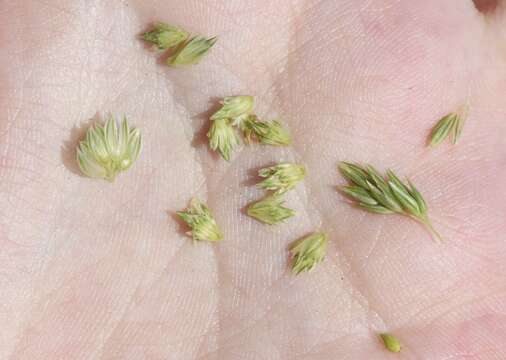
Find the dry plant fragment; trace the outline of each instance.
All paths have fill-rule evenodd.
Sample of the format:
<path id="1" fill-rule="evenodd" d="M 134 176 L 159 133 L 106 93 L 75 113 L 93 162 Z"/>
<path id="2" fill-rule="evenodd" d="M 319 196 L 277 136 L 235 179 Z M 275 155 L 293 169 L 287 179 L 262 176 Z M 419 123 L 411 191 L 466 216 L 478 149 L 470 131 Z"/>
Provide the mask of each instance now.
<path id="1" fill-rule="evenodd" d="M 457 112 L 449 114 L 441 118 L 431 131 L 429 145 L 434 147 L 438 145 L 447 138 L 450 137 L 452 143 L 457 144 L 461 135 L 467 114 L 467 108 L 463 108 Z"/>
<path id="2" fill-rule="evenodd" d="M 257 186 L 266 190 L 274 191 L 274 195 L 280 195 L 294 188 L 298 182 L 302 181 L 306 174 L 305 166 L 291 163 L 282 163 L 277 165 L 261 169 L 259 172 L 259 176 L 266 179 L 262 181 Z"/>
<path id="3" fill-rule="evenodd" d="M 390 169 L 386 173 L 385 177 L 370 165 L 363 167 L 359 165 L 345 162 L 341 162 L 339 168 L 342 174 L 352 185 L 342 187 L 341 190 L 349 197 L 357 201 L 359 206 L 371 212 L 383 214 L 387 214 L 396 213 L 408 216 L 423 224 L 429 230 L 436 240 L 442 240 L 439 234 L 432 225 L 427 213 L 427 206 L 425 201 L 420 193 L 411 182 L 403 183 Z"/>
<path id="4" fill-rule="evenodd" d="M 160 50 L 166 50 L 175 47 L 179 45 L 187 39 L 189 35 L 186 31 L 182 29 L 162 22 L 157 22 L 154 26 L 153 30 L 142 34 L 142 38 L 146 41 L 154 44 Z"/>
<path id="5" fill-rule="evenodd" d="M 226 118 L 219 118 L 211 121 L 211 127 L 207 135 L 209 139 L 209 145 L 211 149 L 215 151 L 217 150 L 225 160 L 229 161 L 231 154 L 232 150 L 239 144 L 239 140 L 236 132 L 234 128 L 232 127 L 230 119 Z"/>
<path id="6" fill-rule="evenodd" d="M 298 274 L 304 271 L 310 271 L 318 263 L 324 260 L 327 246 L 327 234 L 319 232 L 321 233 L 314 233 L 294 243 L 290 248 L 291 253 L 294 260 L 292 270 L 294 274 Z"/>
<path id="7" fill-rule="evenodd" d="M 223 240 L 223 235 L 212 215 L 208 207 L 196 199 L 192 199 L 189 208 L 185 211 L 176 212 L 188 226 L 192 229 L 190 233 L 194 241 L 208 241 L 213 242 Z"/>
<path id="8" fill-rule="evenodd" d="M 380 334 L 380 336 L 386 349 L 390 351 L 391 352 L 397 353 L 401 351 L 401 344 L 399 340 L 393 335 L 386 333 L 382 333 L 384 334 Z"/>
<path id="9" fill-rule="evenodd" d="M 208 38 L 201 36 L 196 36 L 181 44 L 176 50 L 174 54 L 170 56 L 167 60 L 167 64 L 171 66 L 180 66 L 197 64 L 207 53 L 210 50 L 217 40 L 216 36 L 212 38 Z"/>
<path id="10" fill-rule="evenodd" d="M 86 175 L 93 178 L 102 178 L 112 182 L 118 173 L 129 169 L 137 158 L 141 150 L 142 144 L 140 131 L 134 128 L 130 128 L 126 116 L 119 127 L 112 115 L 109 114 L 104 126 L 97 124 L 88 129 L 85 140 L 81 141 L 77 149 L 77 162 L 82 172 Z"/>
<path id="11" fill-rule="evenodd" d="M 271 225 L 277 224 L 295 215 L 295 211 L 292 210 L 283 206 L 284 201 L 280 196 L 272 195 L 250 205 L 247 210 L 248 215 L 263 223 Z"/>

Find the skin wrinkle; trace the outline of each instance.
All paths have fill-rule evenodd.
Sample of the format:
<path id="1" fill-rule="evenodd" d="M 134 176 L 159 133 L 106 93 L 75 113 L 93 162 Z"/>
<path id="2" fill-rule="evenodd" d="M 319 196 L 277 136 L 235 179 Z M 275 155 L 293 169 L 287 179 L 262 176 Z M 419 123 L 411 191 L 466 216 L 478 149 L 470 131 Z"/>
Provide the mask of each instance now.
<path id="1" fill-rule="evenodd" d="M 208 187 L 206 192 L 208 200 L 208 204 L 213 208 L 217 200 L 214 195 L 216 193 L 213 189 Z M 220 261 L 216 261 L 217 269 L 216 274 L 218 275 L 217 284 L 219 287 L 220 281 Z M 238 157 L 234 157 L 234 158 L 228 169 L 234 169 L 233 165 L 237 162 Z M 213 247 L 212 249 L 215 254 L 215 258 L 217 258 L 220 252 L 218 248 Z M 205 161 L 206 157 L 199 152 L 198 153 L 198 157 L 200 158 L 200 162 Z M 218 300 L 218 309 L 217 314 L 219 320 L 221 315 L 218 315 L 222 312 L 220 309 L 220 300 Z M 179 89 L 177 81 L 172 80 L 171 82 L 176 85 L 172 89 Z M 218 348 L 223 348 L 222 341 L 220 338 L 218 345 Z M 202 168 L 205 177 L 208 178 L 209 174 L 206 174 L 206 169 Z M 181 97 L 177 95 L 177 90 L 175 90 L 176 94 L 173 98 L 177 99 Z M 184 108 L 188 109 L 188 106 L 180 102 L 180 103 Z M 218 299 L 222 298 L 221 297 L 218 290 Z M 227 172 L 221 176 L 224 178 L 227 174 Z M 201 123 L 197 120 L 192 123 Z M 218 185 L 221 182 L 217 182 Z"/>
<path id="2" fill-rule="evenodd" d="M 131 311 L 141 304 L 142 302 L 147 296 L 150 291 L 155 291 L 155 286 L 161 281 L 168 271 L 175 263 L 170 260 L 175 259 L 188 247 L 183 243 L 173 256 L 168 260 L 166 265 L 161 272 L 158 278 L 154 279 L 149 286 L 141 296 L 135 295 L 141 287 L 141 278 L 133 292 L 134 294 L 128 304 L 125 306 L 123 314 L 121 315 L 116 324 L 110 331 L 108 336 L 104 340 L 99 352 L 103 353 L 110 343 L 114 338 L 119 330 L 120 325 L 124 325 L 129 315 L 128 311 Z M 128 324 L 127 327 L 128 330 Z"/>
<path id="3" fill-rule="evenodd" d="M 406 323 L 418 323 L 420 327 L 421 323 L 426 327 L 432 327 L 436 328 L 438 322 L 442 322 L 446 318 L 451 316 L 452 314 L 460 312 L 462 308 L 466 307 L 470 307 L 473 305 L 479 305 L 485 301 L 487 297 L 493 296 L 498 294 L 502 294 L 506 293 L 506 289 L 503 288 L 502 291 L 496 291 L 483 295 L 477 295 L 471 299 L 464 301 L 456 303 L 446 306 L 445 311 L 439 313 L 438 316 L 433 319 L 427 323 L 421 321 L 425 318 L 423 313 L 428 313 L 434 308 L 447 303 L 447 299 L 442 299 L 438 302 L 433 304 L 429 307 L 423 309 L 414 314 L 407 318 Z"/>
<path id="4" fill-rule="evenodd" d="M 264 320 L 266 319 L 269 314 L 269 312 L 273 312 L 283 299 L 279 299 L 279 301 L 274 303 L 272 307 L 268 308 L 261 318 L 255 320 L 255 321 L 252 325 L 248 327 L 243 329 L 239 332 L 230 336 L 228 339 L 230 339 L 238 336 L 246 332 L 255 327 L 259 324 Z M 272 284 L 275 285 L 277 284 Z M 330 316 L 331 318 L 331 313 Z"/>
<path id="5" fill-rule="evenodd" d="M 321 222 L 321 226 L 323 229 L 327 229 L 333 228 L 332 223 L 332 219 L 325 215 L 325 211 L 319 207 L 317 201 L 309 201 L 311 207 L 318 211 Z M 315 198 L 310 195 L 315 192 L 310 188 L 319 187 L 317 183 L 316 185 L 311 181 L 311 177 L 307 177 L 302 185 L 307 188 L 309 193 L 308 199 Z M 300 51 L 299 45 L 297 42 L 297 37 L 293 36 L 295 44 L 292 49 L 288 58 L 293 58 L 297 59 L 297 52 Z M 354 275 L 348 275 L 348 280 L 352 287 L 351 289 L 351 293 L 355 292 L 359 293 L 357 284 L 353 284 L 352 280 Z M 298 141 L 295 139 L 293 146 L 294 151 L 299 158 L 304 158 L 300 152 L 297 152 L 298 145 L 300 146 Z M 350 269 L 350 264 L 342 253 L 340 253 L 341 258 L 345 261 L 347 269 Z M 362 306 L 364 310 L 369 309 L 369 311 L 374 310 L 370 308 L 370 304 L 366 304 Z M 334 264 L 337 265 L 337 261 L 333 261 Z M 327 256 L 327 261 L 331 257 Z M 289 64 L 288 69 L 292 68 Z M 353 274 L 353 270 L 351 270 L 351 274 Z M 354 298 L 353 297 L 350 293 L 350 297 Z M 287 61 L 290 63 L 291 61 Z M 301 44 L 304 45 L 305 43 Z"/>
<path id="6" fill-rule="evenodd" d="M 24 343 L 24 339 L 27 337 L 27 333 L 31 333 L 33 331 L 28 327 L 26 327 L 19 338 L 18 337 L 17 343 L 14 347 L 13 354 L 19 353 L 26 349 L 30 345 L 28 344 L 24 347 L 21 345 Z M 64 289 L 68 287 L 68 283 L 71 283 L 73 279 L 78 277 L 82 277 L 82 273 L 75 274 L 70 278 L 67 283 L 63 282 L 59 287 L 54 289 L 44 297 L 48 300 L 51 296 L 51 294 L 56 293 L 60 290 Z M 44 315 L 43 311 L 40 314 L 44 316 L 40 316 L 38 321 L 32 323 L 32 328 L 36 328 L 40 324 L 43 322 L 46 317 L 52 316 L 52 314 L 48 314 Z M 104 256 L 103 259 L 99 260 L 94 264 L 88 267 L 88 270 L 84 270 L 84 272 L 88 271 L 92 272 L 97 265 L 105 261 L 108 257 Z M 46 303 L 49 301 L 41 299 L 40 303 Z"/>
<path id="7" fill-rule="evenodd" d="M 224 350 L 227 350 L 227 342 L 244 334 L 257 327 L 257 326 L 261 326 L 263 322 L 272 311 L 273 313 L 284 299 L 279 299 L 275 302 L 269 307 L 268 307 L 262 316 L 252 321 L 251 325 L 244 327 L 240 330 L 235 333 L 228 335 L 226 338 L 222 338 L 220 342 L 222 345 L 219 346 L 216 351 L 204 355 L 208 356 L 211 354 L 216 353 L 218 354 Z"/>
<path id="8" fill-rule="evenodd" d="M 300 185 L 305 187 L 310 194 L 311 190 L 307 184 L 311 183 L 310 182 L 306 183 L 307 182 L 304 182 Z M 295 155 L 296 158 L 301 158 L 300 154 L 296 152 L 296 148 L 294 147 L 295 148 L 291 151 L 296 154 Z M 316 209 L 317 211 L 319 207 L 315 207 L 316 203 L 312 201 L 308 202 L 312 205 L 311 207 Z M 353 291 L 358 292 L 356 293 L 361 293 L 355 289 L 348 295 L 352 298 L 353 298 Z M 319 212 L 319 216 L 320 218 L 325 219 L 321 212 Z M 326 228 L 324 224 L 325 224 L 325 220 L 322 220 L 323 225 L 322 228 Z M 333 264 L 337 266 L 338 264 L 336 261 L 332 260 Z M 235 336 L 231 336 L 231 337 L 225 339 L 224 342 L 225 342 Z M 327 261 L 331 260 L 329 258 L 328 256 Z M 307 198 L 309 199 L 312 197 L 310 196 Z M 243 333 L 241 331 L 239 334 Z"/>
<path id="9" fill-rule="evenodd" d="M 454 307 L 440 314 L 428 323 L 426 327 L 435 327 L 435 325 L 443 319 L 459 311 L 461 307 L 464 307 L 472 305 L 479 305 L 479 302 L 483 303 L 483 299 L 479 296 L 474 297 L 476 298 L 459 303 Z M 485 299 L 486 298 L 492 295 L 502 294 L 506 293 L 506 288 L 502 288 L 501 291 L 492 292 L 484 295 Z M 469 321 L 471 320 L 466 320 Z"/>
<path id="10" fill-rule="evenodd" d="M 254 327 L 259 323 L 266 318 L 268 314 L 277 308 L 282 299 L 278 296 L 278 301 L 269 307 L 260 318 L 254 320 L 251 326 L 249 326 L 245 329 L 241 329 L 238 333 L 235 333 L 226 338 L 224 341 L 225 342 L 230 339 L 238 336 L 250 329 Z M 271 283 L 268 287 L 264 289 L 263 293 L 257 295 L 261 298 L 266 294 L 273 288 L 277 287 L 278 285 L 283 283 L 287 279 L 283 278 L 279 278 L 279 279 Z M 286 289 L 292 286 L 294 281 L 292 281 L 286 285 Z M 288 270 L 282 275 L 285 276 L 290 275 L 290 271 Z M 322 271 L 326 271 L 325 267 Z"/>
<path id="11" fill-rule="evenodd" d="M 227 16 L 227 21 L 230 21 L 238 28 L 244 29 L 243 25 L 235 20 L 235 17 L 229 14 L 228 18 Z M 227 44 L 222 41 L 221 43 L 220 41 L 220 47 L 222 47 L 226 52 L 230 53 L 234 53 L 235 49 L 232 48 L 227 46 Z M 256 68 L 254 61 L 250 58 L 247 58 L 243 60 L 246 61 L 247 66 L 243 66 L 243 68 Z M 253 30 L 248 27 L 245 28 L 250 32 L 247 34 L 253 34 Z M 222 62 L 217 63 L 223 67 L 226 64 L 223 62 Z M 208 1 L 207 6 L 212 7 L 212 3 Z M 266 70 L 269 67 L 265 66 Z M 242 80 L 241 82 L 247 82 L 243 80 Z M 239 76 L 235 74 L 234 74 L 234 76 Z M 225 15 L 227 14 L 223 14 L 221 15 Z"/>
<path id="12" fill-rule="evenodd" d="M 367 263 L 369 259 L 375 252 L 381 238 L 384 232 L 384 225 L 381 225 L 378 229 L 376 233 L 372 238 L 372 244 L 371 244 L 370 249 L 363 257 L 363 262 L 361 266 L 362 270 L 363 269 L 367 266 Z"/>
<path id="13" fill-rule="evenodd" d="M 497 262 L 497 260 L 491 257 L 486 257 L 482 256 L 464 248 L 461 246 L 455 245 L 455 248 L 470 256 L 477 258 L 484 261 L 486 264 L 486 262 L 495 261 Z"/>
<path id="14" fill-rule="evenodd" d="M 21 92 L 20 97 L 20 103 L 16 110 L 15 110 L 14 114 L 11 115 L 11 121 L 7 120 L 6 123 L 7 124 L 5 129 L 0 135 L 0 140 L 1 140 L 9 134 L 11 130 L 11 128 L 15 122 L 16 118 L 18 118 L 20 113 L 23 106 L 23 99 L 24 101 L 23 91 L 24 87 L 22 85 L 20 91 Z M 9 147 L 7 147 L 5 151 L 9 151 Z M 4 76 L 2 76 L 2 78 L 7 78 Z"/>
<path id="15" fill-rule="evenodd" d="M 301 43 L 297 36 L 299 27 L 297 21 L 294 21 L 294 28 L 292 38 L 293 43 L 292 48 L 287 57 L 288 61 L 287 72 L 291 70 L 293 74 L 293 66 L 289 65 L 293 63 L 293 58 L 297 59 L 301 49 L 309 43 L 309 38 Z M 312 208 L 318 210 L 322 229 L 333 228 L 331 219 L 325 216 L 325 212 L 318 206 L 318 202 L 309 200 Z M 303 186 L 307 188 L 308 194 L 308 199 L 314 198 L 311 194 L 315 192 L 311 189 L 315 187 L 315 186 L 311 180 L 313 178 L 309 177 L 304 180 Z M 300 152 L 297 152 L 297 148 L 300 143 L 295 139 L 293 146 L 295 152 L 299 158 L 304 158 Z M 358 290 L 352 285 L 351 292 Z M 322 0 L 313 7 L 315 8 L 324 1 Z M 352 277 L 348 275 L 348 280 L 352 283 L 351 281 Z M 334 259 L 333 263 L 337 266 L 337 263 Z M 349 262 L 346 267 L 349 269 Z M 307 11 L 304 13 L 308 13 L 311 11 Z M 300 18 L 295 19 L 302 19 L 302 17 L 298 17 Z M 346 259 L 344 258 L 344 259 L 346 263 Z"/>
<path id="16" fill-rule="evenodd" d="M 319 351 L 313 351 L 318 349 L 316 348 L 323 348 L 326 346 L 330 345 L 334 345 L 344 339 L 351 337 L 353 335 L 345 335 L 337 338 L 333 341 L 330 341 L 322 343 L 310 348 L 305 352 L 298 354 L 293 355 L 291 358 L 293 360 L 306 358 L 306 356 L 310 356 L 317 355 Z M 306 359 L 311 359 L 311 357 L 310 357 Z"/>
<path id="17" fill-rule="evenodd" d="M 466 301 L 462 301 L 446 306 L 445 311 L 438 314 L 438 315 L 425 325 L 425 327 L 437 327 L 437 323 L 442 321 L 442 319 L 448 318 L 452 315 L 456 313 L 460 313 L 463 311 L 462 308 L 466 309 L 471 307 L 473 304 L 475 308 L 481 307 L 479 305 L 486 303 L 488 297 L 506 293 L 505 288 L 503 288 L 499 291 L 492 292 L 482 295 L 477 295 L 470 299 L 466 299 Z M 447 303 L 447 300 L 444 299 L 439 302 L 428 307 L 410 317 L 408 321 L 414 320 L 418 317 L 425 312 L 440 305 Z M 489 310 L 490 313 L 494 311 Z"/>
<path id="18" fill-rule="evenodd" d="M 181 253 L 188 248 L 188 247 L 184 241 L 179 248 L 172 256 L 167 262 L 157 279 L 153 280 L 142 296 L 133 296 L 131 300 L 128 305 L 126 305 L 123 313 L 120 318 L 117 322 L 115 326 L 110 331 L 108 336 L 101 347 L 100 352 L 103 353 L 108 346 L 111 341 L 114 340 L 115 334 L 118 329 L 120 325 L 124 325 L 123 323 L 127 318 L 129 316 L 128 311 L 132 311 L 137 306 L 142 303 L 142 301 L 147 295 L 151 291 L 156 290 L 155 287 L 162 279 L 166 274 L 168 270 L 172 265 L 177 263 L 170 260 L 177 259 Z M 138 283 L 136 288 L 133 292 L 133 294 L 137 293 L 141 286 L 142 277 Z M 153 177 L 148 177 L 149 180 Z"/>
<path id="19" fill-rule="evenodd" d="M 380 228 L 381 230 L 381 227 Z M 386 262 L 386 259 L 385 260 Z"/>
<path id="20" fill-rule="evenodd" d="M 215 282 L 217 287 L 219 288 L 220 284 L 220 272 L 219 268 L 221 263 L 217 259 L 217 254 L 219 254 L 219 249 L 211 246 L 210 250 L 214 255 L 216 267 L 216 271 L 214 273 L 216 276 Z M 213 193 L 210 188 L 209 190 L 208 182 L 204 180 L 203 185 L 206 187 L 205 192 L 208 204 L 212 209 L 214 202 L 215 204 Z M 200 169 L 204 174 L 204 179 L 208 178 L 205 172 L 205 168 L 201 165 L 204 157 L 201 153 L 197 151 L 195 156 L 201 161 L 196 161 L 197 164 L 200 164 Z M 218 290 L 217 299 L 217 307 L 212 316 L 216 316 L 219 322 L 221 310 L 220 309 L 219 290 Z M 198 351 L 202 345 L 203 341 L 196 347 Z M 179 104 L 183 108 L 187 108 L 183 104 Z M 177 89 L 177 85 L 172 88 Z M 181 117 L 181 122 L 183 121 L 183 117 Z M 173 98 L 177 99 L 177 95 Z"/>
<path id="21" fill-rule="evenodd" d="M 340 251 L 340 256 L 341 260 L 339 262 L 332 257 L 327 255 L 326 261 L 331 261 L 335 266 L 339 268 L 340 262 L 344 262 L 349 270 L 344 272 L 345 274 L 348 273 L 348 282 L 352 288 L 347 292 L 351 300 L 357 297 L 353 293 L 358 293 L 361 299 L 365 299 L 362 293 L 357 289 L 360 287 L 351 280 L 355 278 L 355 275 L 351 266 L 345 255 Z M 333 228 L 332 223 L 332 218 L 325 215 L 318 205 L 318 202 L 314 201 L 309 201 L 311 207 L 318 211 L 321 223 L 321 229 L 328 229 Z M 372 312 L 377 315 L 379 315 L 378 311 L 371 307 L 369 303 L 366 302 L 365 304 L 361 304 L 363 311 Z M 309 194 L 312 192 L 311 187 L 316 186 L 309 179 L 305 179 L 303 186 L 307 188 Z M 334 244 L 332 241 L 332 245 L 339 249 L 339 243 Z M 308 195 L 308 199 L 311 199 L 312 197 Z M 296 149 L 295 143 L 293 148 Z M 298 154 L 299 158 L 302 155 Z"/>
<path id="22" fill-rule="evenodd" d="M 220 250 L 214 247 L 210 247 L 210 250 L 214 255 L 216 267 L 216 271 L 214 273 L 216 276 L 215 282 L 217 287 L 219 288 L 220 284 L 220 272 L 219 268 L 221 263 L 217 260 L 217 256 Z M 209 188 L 206 181 L 204 180 L 204 184 L 206 188 L 205 192 L 207 200 L 212 209 L 214 202 L 215 204 L 213 193 Z M 216 316 L 219 322 L 221 310 L 220 309 L 219 290 L 218 290 L 217 299 L 218 297 L 217 303 L 217 307 L 212 316 Z M 203 155 L 197 151 L 196 156 L 201 160 L 195 162 L 198 164 L 202 164 Z M 204 179 L 208 179 L 205 173 L 205 168 L 200 165 L 200 169 L 204 174 Z M 201 341 L 201 345 L 197 346 L 197 351 L 201 346 L 204 341 Z M 173 89 L 177 89 L 176 85 Z M 184 105 L 180 104 L 184 109 Z M 177 96 L 174 97 L 176 100 Z M 183 119 L 183 117 L 180 118 Z"/>

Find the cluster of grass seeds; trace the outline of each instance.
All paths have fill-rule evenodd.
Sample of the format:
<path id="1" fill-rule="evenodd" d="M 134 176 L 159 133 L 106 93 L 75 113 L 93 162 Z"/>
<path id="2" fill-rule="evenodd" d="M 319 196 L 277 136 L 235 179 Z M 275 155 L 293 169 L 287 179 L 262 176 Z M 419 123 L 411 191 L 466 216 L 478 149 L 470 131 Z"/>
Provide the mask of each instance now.
<path id="1" fill-rule="evenodd" d="M 422 195 L 410 181 L 402 182 L 391 169 L 382 174 L 370 165 L 363 165 L 341 161 L 339 168 L 349 185 L 341 187 L 341 191 L 363 209 L 375 214 L 401 214 L 422 223 L 437 239 L 442 239 L 429 220 L 427 205 Z M 140 130 L 131 127 L 125 117 L 119 126 L 111 114 L 103 125 L 98 124 L 88 129 L 85 139 L 79 143 L 77 151 L 77 162 L 82 172 L 89 177 L 113 181 L 119 173 L 130 168 L 140 154 L 142 144 Z M 254 97 L 246 95 L 225 97 L 221 102 L 221 108 L 210 117 L 211 124 L 208 134 L 210 148 L 229 161 L 233 151 L 240 143 L 240 133 L 247 143 L 255 142 L 273 146 L 290 146 L 291 136 L 279 121 L 262 121 L 253 113 Z M 284 206 L 284 195 L 305 178 L 307 169 L 301 164 L 280 163 L 260 170 L 258 174 L 262 179 L 257 186 L 269 193 L 266 197 L 249 205 L 247 211 L 249 216 L 267 225 L 279 224 L 295 215 L 295 211 Z M 166 62 L 170 66 L 180 66 L 197 64 L 215 44 L 216 38 L 208 38 L 198 35 L 192 36 L 184 29 L 161 22 L 155 24 L 152 30 L 142 34 L 142 39 L 152 44 L 157 50 L 171 52 Z M 187 210 L 176 212 L 192 231 L 187 232 L 195 241 L 219 242 L 225 237 L 208 207 L 198 199 L 192 199 Z M 292 270 L 295 275 L 312 269 L 325 258 L 327 246 L 327 233 L 315 232 L 293 243 L 289 248 L 293 259 Z M 429 146 L 437 146 L 448 137 L 455 145 L 460 138 L 468 109 L 448 114 L 439 120 L 430 133 Z M 401 352 L 401 342 L 392 334 L 382 333 L 380 337 L 386 349 L 392 352 Z"/>
<path id="2" fill-rule="evenodd" d="M 217 37 L 208 38 L 200 35 L 192 36 L 185 30 L 181 28 L 161 22 L 157 22 L 151 31 L 146 32 L 142 34 L 142 38 L 147 42 L 152 43 L 154 48 L 161 51 L 170 51 L 171 53 L 166 61 L 167 65 L 176 67 L 197 64 L 209 51 L 217 41 Z"/>
<path id="3" fill-rule="evenodd" d="M 254 103 L 254 96 L 243 95 L 225 97 L 221 102 L 222 107 L 210 117 L 210 129 L 206 136 L 209 138 L 209 145 L 211 149 L 218 152 L 228 162 L 231 158 L 231 153 L 240 143 L 239 133 L 241 132 L 247 143 L 253 142 L 253 138 L 261 144 L 275 146 L 287 146 L 291 144 L 291 139 L 290 135 L 280 122 L 276 121 L 267 122 L 259 120 L 257 116 L 253 113 Z"/>

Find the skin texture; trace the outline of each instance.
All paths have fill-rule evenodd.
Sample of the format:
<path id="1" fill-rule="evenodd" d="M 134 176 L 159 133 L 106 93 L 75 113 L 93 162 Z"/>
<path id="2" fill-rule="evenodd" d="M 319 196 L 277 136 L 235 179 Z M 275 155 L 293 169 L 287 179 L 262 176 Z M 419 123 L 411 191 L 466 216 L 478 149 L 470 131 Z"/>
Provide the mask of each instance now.
<path id="1" fill-rule="evenodd" d="M 379 0 L 276 1 L 220 0 L 151 1 L 3 0 L 0 12 L 0 320 L 0 359 L 221 359 L 348 359 L 493 360 L 506 358 L 506 33 L 505 6 L 494 2 L 480 2 L 480 13 L 470 0 L 383 1 Z M 352 207 L 335 189 L 344 182 L 336 169 L 340 160 L 372 163 L 382 171 L 389 167 L 415 183 L 429 204 L 429 214 L 446 241 L 437 246 L 423 228 L 405 217 L 372 215 Z M 280 115 L 295 139 L 291 148 L 243 146 L 228 164 L 208 150 L 205 139 L 209 116 L 220 97 L 247 93 L 256 96 L 256 112 L 266 120 Z M 145 146 L 137 163 L 113 183 L 82 177 L 75 164 L 75 146 L 90 123 L 109 111 L 126 115 L 143 133 Z M 254 186 L 254 170 L 281 160 L 303 162 L 309 171 L 306 181 L 287 195 L 287 205 L 297 210 L 298 216 L 279 226 L 264 226 L 245 216 L 244 207 L 264 194 Z M 201 64 L 185 69 L 165 68 L 162 56 L 135 38 L 155 20 L 163 20 L 202 34 L 220 36 L 216 45 Z M 206 201 L 226 235 L 220 244 L 192 243 L 174 212 L 185 208 L 194 195 Z M 328 258 L 311 273 L 292 276 L 287 249 L 292 241 L 320 228 L 329 234 Z M 460 145 L 426 149 L 426 137 L 438 118 L 466 103 L 471 107 Z M 392 332 L 404 343 L 402 352 L 393 356 L 384 349 L 376 333 Z"/>

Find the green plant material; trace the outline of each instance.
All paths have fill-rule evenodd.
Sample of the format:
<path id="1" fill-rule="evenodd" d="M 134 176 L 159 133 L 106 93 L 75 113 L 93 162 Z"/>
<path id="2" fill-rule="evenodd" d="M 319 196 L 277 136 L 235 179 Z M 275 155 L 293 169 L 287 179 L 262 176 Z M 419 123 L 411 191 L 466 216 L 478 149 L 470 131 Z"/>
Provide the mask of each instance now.
<path id="1" fill-rule="evenodd" d="M 380 335 L 380 339 L 381 338 L 387 350 L 391 352 L 397 353 L 401 351 L 401 344 L 399 340 L 393 335 L 385 333 L 381 334 Z"/>
<path id="2" fill-rule="evenodd" d="M 291 253 L 294 260 L 292 269 L 293 273 L 298 274 L 304 271 L 310 271 L 318 263 L 323 261 L 325 257 L 327 245 L 327 234 L 320 232 L 318 233 L 314 233 L 294 243 L 290 248 Z"/>
<path id="3" fill-rule="evenodd" d="M 447 138 L 450 137 L 452 143 L 457 144 L 460 138 L 467 114 L 467 109 L 463 107 L 460 111 L 453 113 L 448 114 L 440 119 L 431 131 L 429 145 L 434 147 L 438 145 Z"/>
<path id="4" fill-rule="evenodd" d="M 390 170 L 386 171 L 386 176 L 382 175 L 370 165 L 363 167 L 359 165 L 345 162 L 341 162 L 339 168 L 342 174 L 352 185 L 341 187 L 343 193 L 357 202 L 359 206 L 371 212 L 382 214 L 389 214 L 396 213 L 408 216 L 423 224 L 429 230 L 436 240 L 442 240 L 442 238 L 432 225 L 427 213 L 427 204 L 420 193 L 411 182 L 404 183 Z"/>
<path id="5" fill-rule="evenodd" d="M 430 144 L 432 146 L 436 146 L 440 144 L 444 139 L 446 139 L 454 127 L 457 119 L 457 114 L 451 113 L 441 118 L 433 129 L 431 133 Z"/>
<path id="6" fill-rule="evenodd" d="M 134 128 L 130 128 L 126 116 L 119 127 L 112 115 L 108 114 L 107 119 L 104 126 L 97 124 L 88 129 L 85 139 L 81 141 L 78 147 L 76 156 L 79 167 L 84 174 L 92 178 L 101 178 L 109 181 L 113 181 L 118 173 L 129 169 L 137 158 L 141 150 L 142 144 L 140 131 Z"/>
<path id="7" fill-rule="evenodd" d="M 282 206 L 284 201 L 280 196 L 272 195 L 250 205 L 247 210 L 247 214 L 257 220 L 266 224 L 272 225 L 277 224 L 295 215 L 295 211 L 291 209 Z"/>
<path id="8" fill-rule="evenodd" d="M 221 101 L 222 107 L 211 116 L 211 120 L 226 118 L 234 120 L 237 118 L 241 118 L 242 116 L 249 115 L 253 109 L 254 104 L 254 100 L 253 96 L 230 96 L 225 98 Z"/>
<path id="9" fill-rule="evenodd" d="M 197 64 L 208 52 L 218 39 L 215 37 L 211 38 L 207 38 L 200 36 L 196 36 L 187 41 L 181 44 L 176 50 L 174 54 L 167 59 L 167 64 L 170 66 L 180 66 Z"/>
<path id="10" fill-rule="evenodd" d="M 226 118 L 219 118 L 211 121 L 211 126 L 207 136 L 209 139 L 209 145 L 211 149 L 215 151 L 217 150 L 225 160 L 229 161 L 231 154 L 232 150 L 239 144 L 239 139 L 237 135 L 236 130 L 232 127 L 230 119 Z"/>
<path id="11" fill-rule="evenodd" d="M 274 191 L 274 195 L 280 195 L 294 188 L 298 182 L 302 181 L 306 174 L 305 166 L 291 163 L 282 163 L 277 165 L 261 169 L 259 172 L 259 176 L 267 179 L 260 182 L 258 186 L 266 190 Z"/>
<path id="12" fill-rule="evenodd" d="M 274 146 L 289 146 L 291 143 L 291 138 L 289 133 L 282 126 L 277 120 L 269 122 L 260 121 L 255 115 L 249 115 L 240 126 L 248 143 L 253 137 L 262 144 Z"/>
<path id="13" fill-rule="evenodd" d="M 223 239 L 223 235 L 212 215 L 208 207 L 196 199 L 192 199 L 189 208 L 185 211 L 176 212 L 188 226 L 192 229 L 189 233 L 192 237 L 194 241 L 206 241 L 215 242 Z"/>
<path id="14" fill-rule="evenodd" d="M 155 44 L 159 50 L 165 50 L 179 45 L 183 42 L 186 41 L 189 35 L 186 31 L 180 28 L 173 26 L 167 24 L 162 22 L 157 22 L 154 26 L 153 30 L 142 34 L 142 38 L 146 41 Z"/>
<path id="15" fill-rule="evenodd" d="M 463 107 L 463 111 L 462 109 L 460 113 L 458 113 L 451 135 L 451 140 L 454 145 L 456 145 L 459 141 L 462 134 L 463 128 L 467 118 L 467 114 L 468 110 L 467 107 Z"/>

